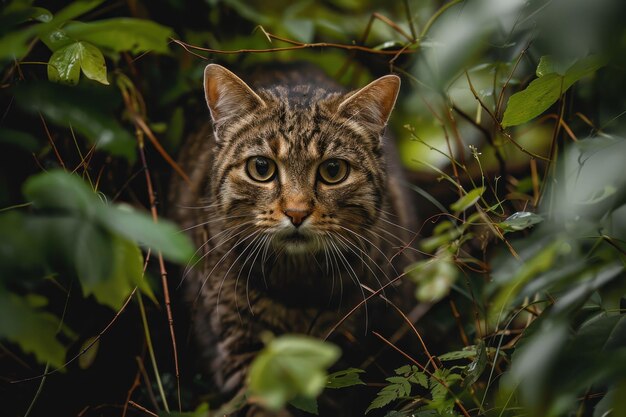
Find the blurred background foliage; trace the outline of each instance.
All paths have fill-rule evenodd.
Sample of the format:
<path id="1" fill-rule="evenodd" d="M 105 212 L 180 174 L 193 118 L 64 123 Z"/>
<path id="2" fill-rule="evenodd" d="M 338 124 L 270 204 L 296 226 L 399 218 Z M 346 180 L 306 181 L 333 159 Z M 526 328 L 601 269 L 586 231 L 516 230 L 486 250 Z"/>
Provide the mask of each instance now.
<path id="1" fill-rule="evenodd" d="M 379 335 L 380 345 L 403 366 L 393 368 L 354 363 L 350 369 L 326 373 L 339 354 L 334 346 L 292 336 L 270 340 L 249 379 L 250 398 L 270 408 L 293 407 L 317 414 L 316 398 L 323 390 L 360 391 L 353 410 L 333 411 L 333 415 L 441 416 L 626 416 L 626 377 L 625 260 L 626 238 L 626 142 L 625 5 L 620 0 L 437 0 L 384 2 L 376 0 L 296 1 L 193 0 L 59 1 L 2 0 L 0 16 L 0 390 L 3 415 L 145 415 L 206 414 L 220 405 L 194 363 L 185 312 L 177 303 L 180 274 L 162 259 L 185 265 L 195 251 L 175 226 L 163 219 L 168 177 L 183 174 L 172 161 L 186 135 L 208 120 L 201 89 L 201 74 L 207 62 L 219 62 L 241 74 L 266 62 L 311 61 L 350 89 L 391 71 L 403 76 L 403 87 L 390 127 L 407 171 L 407 189 L 418 207 L 421 260 L 407 269 L 405 278 L 415 282 L 415 307 L 406 314 L 417 322 L 410 360 L 384 343 L 391 335 Z M 285 370 L 286 379 L 276 374 L 277 367 Z"/>

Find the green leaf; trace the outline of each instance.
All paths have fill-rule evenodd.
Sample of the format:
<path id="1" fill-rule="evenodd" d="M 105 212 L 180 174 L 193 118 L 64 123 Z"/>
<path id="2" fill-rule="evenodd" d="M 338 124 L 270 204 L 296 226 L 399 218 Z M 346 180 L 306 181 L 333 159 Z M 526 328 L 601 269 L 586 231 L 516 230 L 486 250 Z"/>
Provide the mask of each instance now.
<path id="1" fill-rule="evenodd" d="M 311 398 L 299 396 L 297 396 L 288 403 L 296 408 L 314 415 L 319 415 L 318 408 L 318 403 L 315 398 Z"/>
<path id="2" fill-rule="evenodd" d="M 169 28 L 151 21 L 131 18 L 111 18 L 87 23 L 77 22 L 72 22 L 63 27 L 63 31 L 69 38 L 89 42 L 102 48 L 117 52 L 129 51 L 134 54 L 149 51 L 164 53 L 168 52 L 169 39 L 173 36 L 173 31 Z"/>
<path id="3" fill-rule="evenodd" d="M 552 64 L 545 62 L 541 63 L 541 68 L 537 70 L 544 75 L 532 81 L 526 89 L 515 94 L 510 97 L 502 122 L 503 127 L 515 126 L 526 122 L 541 114 L 556 102 L 562 94 L 566 92 L 574 83 L 585 76 L 594 72 L 606 64 L 606 62 L 603 58 L 596 56 L 590 56 L 580 60 L 566 71 L 563 76 L 555 72 L 545 73 L 554 70 Z"/>
<path id="4" fill-rule="evenodd" d="M 452 210 L 456 212 L 460 212 L 464 211 L 475 204 L 480 198 L 487 188 L 484 187 L 480 187 L 472 190 L 468 192 L 454 203 L 450 206 Z"/>
<path id="5" fill-rule="evenodd" d="M 428 388 L 428 379 L 427 375 L 423 372 L 415 372 L 409 379 L 411 382 L 416 383 L 423 387 L 424 388 Z"/>
<path id="6" fill-rule="evenodd" d="M 27 21 L 31 19 L 41 22 L 49 22 L 52 18 L 52 14 L 46 9 L 39 7 L 32 7 L 24 4 L 20 5 L 15 3 L 5 6 L 0 17 L 0 33 Z"/>
<path id="7" fill-rule="evenodd" d="M 397 384 L 391 384 L 386 386 L 378 392 L 376 398 L 372 401 L 368 407 L 365 412 L 366 414 L 372 410 L 375 409 L 381 408 L 385 406 L 399 398 L 399 391 L 402 390 L 402 386 Z"/>
<path id="8" fill-rule="evenodd" d="M 60 170 L 55 170 L 35 175 L 28 178 L 24 184 L 23 189 L 23 194 L 36 208 L 46 210 L 62 210 L 79 213 L 89 218 L 95 214 L 96 207 L 100 202 L 93 191 L 76 175 L 72 175 Z"/>
<path id="9" fill-rule="evenodd" d="M 529 212 L 516 212 L 510 216 L 502 222 L 498 223 L 499 227 L 506 231 L 518 231 L 523 230 L 541 222 L 544 220 L 542 216 Z"/>
<path id="10" fill-rule="evenodd" d="M 131 242 L 118 236 L 112 236 L 111 242 L 113 250 L 113 257 L 108 261 L 112 263 L 112 270 L 110 276 L 103 280 L 95 283 L 81 281 L 85 295 L 93 294 L 97 301 L 114 309 L 119 310 L 136 285 L 154 301 L 155 297 L 143 276 L 143 259 L 139 248 Z"/>
<path id="11" fill-rule="evenodd" d="M 66 352 L 64 347 L 56 337 L 60 324 L 59 319 L 51 314 L 43 312 L 31 307 L 25 299 L 9 292 L 0 287 L 0 325 L 0 338 L 8 340 L 19 345 L 22 350 L 27 353 L 33 353 L 40 363 L 49 363 L 56 368 L 60 368 L 64 364 Z"/>
<path id="12" fill-rule="evenodd" d="M 84 288 L 89 288 L 109 278 L 113 269 L 112 267 L 113 249 L 110 235 L 96 224 L 85 221 L 82 221 L 76 232 L 75 239 L 75 255 L 73 258 L 77 274 Z"/>
<path id="13" fill-rule="evenodd" d="M 551 56 L 542 56 L 539 62 L 537 67 L 536 72 L 537 77 L 541 77 L 549 74 L 557 72 L 555 68 L 555 64 L 553 61 Z"/>
<path id="14" fill-rule="evenodd" d="M 466 375 L 462 382 L 461 386 L 468 386 L 474 384 L 478 379 L 483 372 L 487 364 L 487 356 L 485 343 L 481 339 L 477 346 L 477 351 L 475 359 L 466 367 L 465 371 Z"/>
<path id="15" fill-rule="evenodd" d="M 576 82 L 584 77 L 593 73 L 607 64 L 607 60 L 603 57 L 593 55 L 582 59 L 577 62 L 566 71 L 564 78 L 564 84 L 567 90 Z"/>
<path id="16" fill-rule="evenodd" d="M 251 365 L 248 375 L 248 385 L 251 395 L 251 401 L 255 401 L 272 410 L 277 410 L 281 408 L 289 401 L 299 396 L 307 398 L 316 398 L 325 387 L 327 378 L 326 369 L 340 357 L 340 349 L 329 343 L 306 336 L 292 335 L 285 335 L 272 340 L 268 344 L 257 356 Z"/>
<path id="17" fill-rule="evenodd" d="M 47 82 L 28 82 L 15 88 L 15 99 L 22 109 L 35 114 L 42 113 L 44 117 L 58 125 L 72 128 L 95 144 L 96 148 L 106 150 L 112 154 L 125 157 L 129 162 L 133 163 L 136 157 L 135 152 L 135 141 L 128 131 L 121 126 L 113 115 L 112 109 L 105 108 L 103 103 L 105 99 L 99 95 L 97 90 L 65 86 Z"/>
<path id="18" fill-rule="evenodd" d="M 59 25 L 77 17 L 93 9 L 105 1 L 103 0 L 77 0 L 72 2 L 67 6 L 57 12 L 54 16 L 53 23 Z"/>
<path id="19" fill-rule="evenodd" d="M 83 354 L 79 356 L 78 361 L 79 367 L 82 369 L 87 369 L 92 365 L 96 358 L 99 348 L 100 343 L 100 339 L 96 336 L 92 336 L 86 340 L 82 345 L 80 350 L 81 352 L 88 347 L 90 348 L 83 353 Z"/>
<path id="20" fill-rule="evenodd" d="M 410 279 L 416 284 L 415 293 L 416 298 L 420 301 L 429 302 L 435 302 L 447 295 L 452 285 L 456 280 L 458 273 L 458 269 L 455 264 L 450 253 L 447 250 L 443 249 L 438 252 L 436 256 L 428 260 L 419 261 L 411 265 L 407 268 L 407 273 Z"/>
<path id="21" fill-rule="evenodd" d="M 145 213 L 137 212 L 127 205 L 106 206 L 99 213 L 99 219 L 110 229 L 129 239 L 139 242 L 142 246 L 150 248 L 156 251 L 160 251 L 165 257 L 175 262 L 187 262 L 192 258 L 195 250 L 187 235 L 181 233 L 177 226 L 172 223 L 165 220 L 161 220 L 155 224 L 150 216 Z"/>
<path id="22" fill-rule="evenodd" d="M 444 354 L 438 356 L 438 359 L 442 361 L 450 361 L 462 359 L 472 358 L 476 356 L 476 345 L 464 347 L 462 351 L 456 351 L 448 352 Z"/>
<path id="23" fill-rule="evenodd" d="M 342 388 L 357 385 L 365 385 L 363 381 L 360 379 L 359 374 L 365 372 L 364 370 L 356 368 L 348 368 L 348 369 L 336 372 L 329 375 L 326 385 L 326 388 Z"/>
<path id="24" fill-rule="evenodd" d="M 83 14 L 88 12 L 101 4 L 105 0 L 80 0 L 72 2 L 67 6 L 56 13 L 51 21 L 45 25 L 41 25 L 40 37 L 44 44 L 53 51 L 55 51 L 71 43 L 75 42 L 76 39 L 71 39 L 59 28 L 67 22 Z"/>
<path id="25" fill-rule="evenodd" d="M 53 53 L 49 61 L 48 70 L 48 78 L 53 81 L 74 85 L 78 83 L 81 69 L 85 76 L 108 86 L 106 66 L 103 55 L 98 48 L 93 45 L 86 42 L 76 42 L 60 49 Z"/>
<path id="26" fill-rule="evenodd" d="M 39 142 L 36 137 L 29 133 L 24 132 L 11 129 L 5 128 L 0 127 L 0 143 L 13 145 L 21 148 L 26 151 L 31 152 L 37 152 L 40 148 Z"/>

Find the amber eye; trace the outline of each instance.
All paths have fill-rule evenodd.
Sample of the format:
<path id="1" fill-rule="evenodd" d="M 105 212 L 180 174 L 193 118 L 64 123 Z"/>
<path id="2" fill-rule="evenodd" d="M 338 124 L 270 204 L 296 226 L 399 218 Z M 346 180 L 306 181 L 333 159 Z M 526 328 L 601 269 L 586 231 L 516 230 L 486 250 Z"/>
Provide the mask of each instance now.
<path id="1" fill-rule="evenodd" d="M 274 178 L 276 171 L 276 165 L 274 161 L 268 158 L 260 156 L 255 156 L 248 159 L 246 165 L 246 169 L 247 173 L 253 180 L 261 182 L 266 182 L 271 180 Z"/>
<path id="2" fill-rule="evenodd" d="M 349 171 L 350 165 L 344 160 L 333 158 L 325 161 L 319 166 L 319 176 L 322 181 L 327 184 L 336 184 L 343 181 L 347 178 Z"/>

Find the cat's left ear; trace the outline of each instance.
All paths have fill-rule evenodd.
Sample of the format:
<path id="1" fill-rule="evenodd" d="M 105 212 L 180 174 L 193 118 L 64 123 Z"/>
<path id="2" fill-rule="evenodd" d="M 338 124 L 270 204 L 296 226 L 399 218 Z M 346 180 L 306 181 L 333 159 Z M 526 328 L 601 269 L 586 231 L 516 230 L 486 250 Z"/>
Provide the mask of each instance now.
<path id="1" fill-rule="evenodd" d="M 354 118 L 366 123 L 375 131 L 381 131 L 386 125 L 397 98 L 400 86 L 400 78 L 395 75 L 386 75 L 374 81 L 362 88 L 349 95 L 338 107 L 338 111 L 344 113 L 348 117 Z"/>

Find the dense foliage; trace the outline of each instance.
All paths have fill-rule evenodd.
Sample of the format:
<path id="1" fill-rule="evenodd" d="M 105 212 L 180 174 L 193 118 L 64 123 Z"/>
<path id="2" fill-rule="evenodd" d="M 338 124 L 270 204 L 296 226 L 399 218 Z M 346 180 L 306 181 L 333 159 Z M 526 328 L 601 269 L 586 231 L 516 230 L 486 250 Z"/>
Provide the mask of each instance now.
<path id="1" fill-rule="evenodd" d="M 625 89 L 626 28 L 621 21 L 626 11 L 620 0 L 586 0 L 312 1 L 170 0 L 162 2 L 85 0 L 70 2 L 2 1 L 0 32 L 0 388 L 2 415 L 194 415 L 219 414 L 251 400 L 271 409 L 291 406 L 317 415 L 317 398 L 323 391 L 358 392 L 362 410 L 373 416 L 626 416 L 626 262 Z M 199 82 L 206 62 L 221 62 L 238 72 L 264 62 L 287 62 L 297 60 L 312 61 L 351 89 L 391 70 L 403 76 L 402 92 L 391 122 L 421 225 L 415 247 L 423 256 L 401 276 L 415 284 L 415 307 L 404 314 L 416 323 L 399 330 L 412 340 L 412 350 L 404 351 L 391 334 L 376 334 L 380 347 L 401 366 L 371 366 L 375 359 L 348 369 L 331 368 L 341 354 L 335 345 L 295 335 L 267 338 L 267 346 L 255 362 L 249 376 L 247 396 L 224 405 L 209 394 L 206 379 L 195 368 L 185 312 L 177 303 L 182 268 L 194 257 L 194 249 L 177 227 L 163 218 L 168 177 L 182 173 L 173 158 L 183 138 L 207 120 Z"/>

